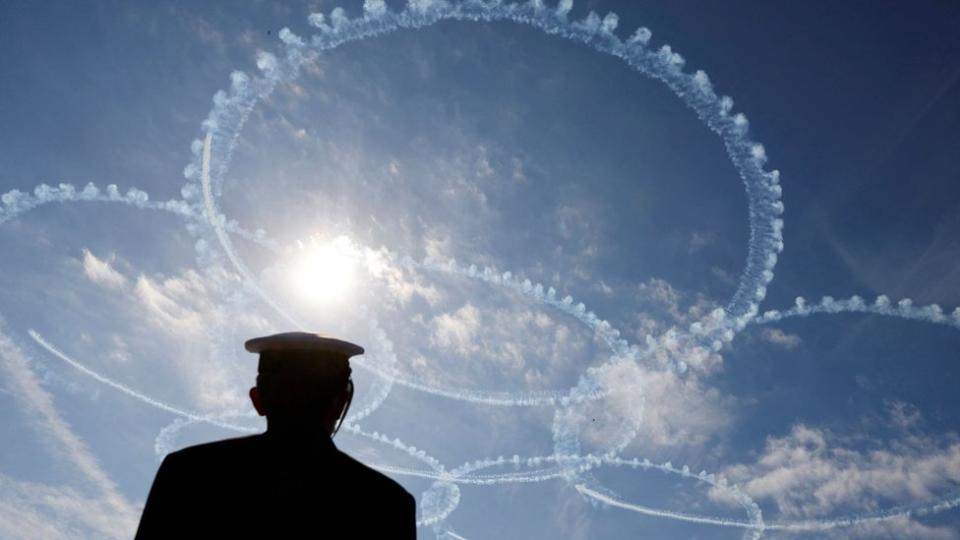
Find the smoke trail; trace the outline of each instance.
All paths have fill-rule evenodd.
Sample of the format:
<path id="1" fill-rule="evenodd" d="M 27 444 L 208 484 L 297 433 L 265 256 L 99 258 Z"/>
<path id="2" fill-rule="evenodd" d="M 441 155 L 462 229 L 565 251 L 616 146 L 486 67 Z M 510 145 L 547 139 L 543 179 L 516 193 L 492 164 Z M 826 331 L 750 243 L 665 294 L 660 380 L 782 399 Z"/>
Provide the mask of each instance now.
<path id="1" fill-rule="evenodd" d="M 583 484 L 579 484 L 574 487 L 580 493 L 607 505 L 628 510 L 642 514 L 662 518 L 667 518 L 686 522 L 728 527 L 749 528 L 747 529 L 758 528 L 762 530 L 764 526 L 757 527 L 751 522 L 728 519 L 715 518 L 680 512 L 658 509 L 622 501 L 612 496 L 592 489 Z"/>
<path id="2" fill-rule="evenodd" d="M 461 478 L 466 474 L 481 469 L 511 463 L 518 465 L 523 461 L 516 455 L 509 459 L 502 456 L 495 459 L 477 460 L 448 473 L 441 463 L 421 449 L 406 445 L 396 438 L 392 439 L 384 434 L 365 432 L 357 424 L 349 423 L 344 425 L 344 431 L 390 446 L 428 465 L 433 473 L 376 464 L 372 466 L 385 471 L 438 480 L 436 487 L 445 493 L 422 507 L 425 517 L 421 524 L 436 524 L 454 510 L 459 501 L 459 491 L 455 489 L 454 483 L 467 483 L 483 485 L 510 482 L 537 482 L 559 477 L 561 473 L 494 476 L 483 478 Z M 37 332 L 31 329 L 28 333 L 33 340 L 49 352 L 87 375 L 144 403 L 182 417 L 185 421 L 175 422 L 163 430 L 156 443 L 157 452 L 168 451 L 172 446 L 172 437 L 178 429 L 191 423 L 203 422 L 243 433 L 252 433 L 258 430 L 237 424 L 225 422 L 215 415 L 204 415 L 173 406 L 134 390 L 90 369 L 68 356 L 46 340 Z M 527 463 L 532 465 L 552 461 L 578 465 L 584 471 L 603 463 L 615 463 L 615 460 L 573 456 L 549 456 L 526 459 Z M 670 470 L 668 466 L 656 466 L 664 470 Z M 564 468 L 564 473 L 570 470 L 569 466 Z"/>
<path id="3" fill-rule="evenodd" d="M 567 472 L 572 466 L 581 473 L 602 466 L 629 466 L 633 468 L 652 469 L 706 483 L 728 493 L 743 506 L 750 521 L 741 521 L 669 511 L 625 503 L 610 495 L 589 487 L 584 483 L 574 484 L 574 488 L 580 493 L 603 503 L 658 517 L 714 525 L 736 526 L 741 523 L 753 530 L 746 532 L 749 538 L 760 538 L 764 526 L 761 511 L 754 501 L 736 486 L 728 484 L 725 478 L 703 472 L 693 474 L 688 466 L 677 468 L 669 462 L 658 464 L 646 459 L 636 459 L 628 460 L 617 457 L 586 455 L 552 455 L 525 459 L 527 465 L 539 465 L 546 462 L 566 463 L 562 471 L 530 474 L 496 475 L 486 477 L 466 476 L 471 472 L 482 469 L 511 463 L 516 467 L 525 461 L 516 455 L 508 461 L 502 457 L 495 460 L 479 460 L 450 472 L 458 483 L 498 484 L 511 482 L 537 482 L 559 477 L 568 478 Z"/>
<path id="4" fill-rule="evenodd" d="M 295 78 L 304 59 L 347 42 L 403 28 L 418 29 L 443 20 L 482 21 L 511 21 L 528 25 L 590 46 L 596 50 L 621 58 L 631 67 L 665 83 L 714 131 L 720 135 L 746 187 L 750 212 L 750 234 L 747 263 L 737 291 L 724 312 L 712 314 L 705 321 L 691 328 L 690 340 L 699 340 L 716 351 L 757 314 L 759 301 L 765 297 L 767 284 L 773 279 L 773 269 L 783 245 L 779 174 L 762 169 L 767 157 L 764 148 L 747 137 L 747 119 L 741 114 L 731 115 L 733 103 L 730 98 L 716 96 L 706 73 L 698 71 L 691 75 L 683 72 L 683 59 L 666 45 L 655 51 L 647 49 L 650 31 L 642 27 L 626 43 L 615 35 L 617 17 L 611 13 L 602 20 L 592 12 L 581 22 L 569 23 L 567 17 L 573 2 L 564 2 L 555 10 L 547 10 L 540 0 L 524 4 L 485 3 L 477 0 L 467 0 L 456 4 L 444 2 L 411 2 L 399 13 L 392 12 L 381 2 L 366 2 L 363 17 L 350 20 L 339 7 L 330 13 L 329 23 L 323 14 L 312 14 L 308 22 L 321 31 L 308 43 L 285 28 L 279 35 L 286 47 L 285 61 L 264 53 L 257 61 L 263 76 L 256 78 L 234 73 L 230 93 L 219 92 L 205 126 L 207 133 L 201 164 L 202 195 L 208 208 L 214 208 L 212 185 L 220 187 L 241 127 L 256 102 L 270 93 L 277 84 Z M 565 419 L 575 415 L 558 413 L 555 432 L 557 451 L 579 451 L 579 444 L 575 431 Z M 215 138 L 226 149 L 212 184 L 209 167 L 210 147 Z M 621 449 L 636 436 L 636 420 L 624 419 L 623 436 L 613 451 Z M 578 390 L 595 387 L 596 381 L 587 376 L 570 393 L 575 399 L 582 395 Z M 186 198 L 195 179 L 196 166 L 192 163 L 185 172 L 188 180 L 183 192 Z M 235 259 L 225 234 L 217 232 L 218 238 L 231 259 Z M 613 348 L 623 345 L 613 337 Z M 591 322 L 586 312 L 582 310 L 579 314 Z M 217 229 L 220 218 L 210 222 Z"/>
<path id="5" fill-rule="evenodd" d="M 440 397 L 492 406 L 550 406 L 596 400 L 603 396 L 603 389 L 591 388 L 572 395 L 567 391 L 538 391 L 516 392 L 479 390 L 451 387 L 445 387 L 427 383 L 409 374 L 401 374 L 396 367 L 397 363 L 392 344 L 368 308 L 361 306 L 360 311 L 368 320 L 370 334 L 381 346 L 383 355 L 390 359 L 386 362 L 378 364 L 370 361 L 365 357 L 359 357 L 354 361 L 357 366 L 388 382 Z M 608 322 L 599 318 L 582 303 L 577 303 L 569 296 L 559 299 L 555 290 L 551 287 L 545 289 L 543 285 L 526 280 L 521 281 L 508 272 L 501 273 L 491 267 L 485 267 L 481 272 L 474 264 L 464 268 L 452 260 L 441 263 L 428 258 L 421 263 L 416 263 L 408 257 L 401 257 L 384 249 L 388 262 L 409 269 L 420 269 L 465 277 L 503 287 L 553 307 L 579 321 L 606 343 L 614 354 L 637 356 L 636 347 L 631 348 L 628 342 L 620 338 L 620 332 Z M 368 415 L 389 393 L 388 387 L 374 407 L 364 410 L 353 419 Z M 260 288 L 258 294 L 272 305 L 278 305 Z M 238 257 L 236 267 L 251 276 Z M 359 248 L 366 253 L 374 253 L 370 248 Z M 360 256 L 361 262 L 367 258 Z"/>
<path id="6" fill-rule="evenodd" d="M 80 191 L 73 184 L 62 183 L 57 186 L 39 184 L 31 194 L 14 189 L 0 195 L 0 225 L 24 213 L 44 205 L 54 203 L 83 202 L 119 202 L 143 209 L 164 210 L 186 217 L 193 217 L 193 212 L 184 201 L 172 200 L 161 202 L 151 201 L 147 193 L 137 188 L 131 188 L 125 193 L 121 193 L 117 185 L 111 183 L 103 191 L 93 183 L 89 183 Z"/>
<path id="7" fill-rule="evenodd" d="M 626 42 L 615 34 L 618 17 L 611 13 L 602 19 L 592 12 L 582 21 L 570 22 L 567 18 L 573 3 L 565 1 L 553 11 L 537 0 L 522 4 L 468 0 L 456 3 L 418 0 L 409 2 L 402 11 L 394 12 L 378 1 L 365 2 L 363 16 L 350 19 L 341 8 L 335 8 L 328 17 L 316 12 L 309 17 L 310 24 L 321 31 L 308 42 L 285 28 L 278 34 L 285 47 L 284 59 L 263 52 L 256 61 L 262 75 L 256 78 L 240 72 L 232 73 L 230 91 L 219 91 L 214 98 L 214 106 L 204 123 L 206 141 L 193 143 L 194 159 L 184 171 L 188 181 L 183 190 L 185 200 L 195 199 L 201 194 L 208 209 L 213 208 L 214 191 L 220 189 L 241 129 L 255 104 L 271 94 L 277 84 L 295 79 L 304 62 L 345 43 L 379 35 L 401 29 L 419 29 L 444 20 L 473 21 L 509 21 L 535 27 L 545 32 L 578 42 L 621 59 L 632 68 L 664 83 L 696 113 L 701 120 L 723 140 L 729 156 L 744 182 L 749 204 L 750 232 L 747 262 L 737 290 L 726 309 L 727 327 L 740 329 L 757 314 L 758 304 L 765 296 L 779 253 L 783 248 L 779 172 L 765 170 L 766 150 L 748 137 L 748 121 L 742 113 L 732 114 L 733 100 L 716 94 L 706 73 L 698 70 L 691 74 L 683 71 L 685 60 L 666 44 L 656 50 L 649 48 L 651 32 L 642 26 Z M 222 148 L 222 159 L 214 169 L 203 163 L 213 145 Z M 213 211 L 211 225 L 218 229 L 222 216 Z M 727 339 L 729 332 L 709 336 L 710 340 Z M 199 169 L 201 190 L 195 189 Z M 221 242 L 227 237 L 218 231 L 217 236 Z M 229 257 L 232 251 L 227 243 L 224 247 Z"/>
<path id="8" fill-rule="evenodd" d="M 447 537 L 451 538 L 455 540 L 468 540 L 468 539 L 458 534 L 453 531 L 448 529 L 448 530 L 441 531 L 438 535 L 438 540 Z"/>
<path id="9" fill-rule="evenodd" d="M 862 313 L 895 317 L 951 326 L 960 329 L 960 307 L 954 309 L 948 316 L 937 303 L 924 306 L 915 306 L 910 298 L 901 299 L 894 305 L 886 295 L 880 295 L 871 303 L 866 303 L 862 297 L 854 295 L 846 299 L 835 299 L 829 296 L 825 296 L 816 304 L 810 304 L 802 297 L 797 298 L 794 306 L 786 310 L 770 310 L 755 318 L 751 323 L 758 324 L 768 324 L 792 317 L 804 317 L 815 314 Z"/>
<path id="10" fill-rule="evenodd" d="M 40 207 L 55 203 L 61 204 L 83 202 L 118 203 L 142 209 L 168 212 L 179 216 L 189 221 L 196 221 L 202 219 L 187 202 L 175 199 L 159 202 L 152 200 L 147 192 L 135 187 L 130 188 L 123 194 L 117 184 L 110 184 L 102 189 L 93 183 L 88 183 L 81 190 L 69 183 L 61 183 L 56 186 L 40 184 L 31 192 L 24 192 L 14 189 L 0 195 L 0 225 Z M 222 224 L 225 230 L 244 239 L 271 249 L 276 249 L 276 245 L 266 237 L 265 231 L 261 229 L 250 231 L 242 227 L 235 221 L 231 220 Z"/>
<path id="11" fill-rule="evenodd" d="M 156 451 L 167 450 L 172 446 L 172 438 L 179 429 L 190 423 L 202 422 L 242 433 L 255 433 L 260 430 L 221 420 L 225 416 L 205 415 L 176 407 L 137 391 L 98 373 L 70 357 L 43 338 L 39 333 L 31 329 L 27 332 L 35 342 L 52 354 L 94 379 L 151 406 L 182 417 L 187 421 L 175 422 L 164 429 L 155 444 Z M 442 475 L 445 467 L 423 450 L 404 444 L 398 438 L 391 439 L 384 434 L 364 432 L 357 424 L 347 423 L 343 426 L 343 431 L 385 444 L 410 456 L 430 466 L 441 480 L 438 484 L 452 494 L 438 498 L 433 505 L 421 506 L 425 516 L 418 524 L 425 525 L 437 523 L 452 512 L 459 503 L 459 490 Z"/>
<path id="12" fill-rule="evenodd" d="M 914 516 L 920 516 L 960 507 L 960 495 L 931 502 L 918 504 L 867 514 L 860 514 L 824 520 L 781 521 L 759 524 L 747 521 L 717 518 L 686 513 L 661 510 L 626 502 L 579 484 L 576 489 L 583 494 L 605 504 L 647 515 L 676 519 L 681 521 L 747 529 L 788 531 L 797 532 L 819 532 Z"/>
<path id="13" fill-rule="evenodd" d="M 243 432 L 251 432 L 250 428 L 217 420 L 215 417 L 185 410 L 155 399 L 102 375 L 88 368 L 67 355 L 49 342 L 35 330 L 29 328 L 28 333 L 33 340 L 39 345 L 55 356 L 99 382 L 157 408 L 197 422 L 206 422 L 227 429 Z"/>
<path id="14" fill-rule="evenodd" d="M 210 180 L 210 166 L 212 133 L 208 132 L 203 144 L 201 171 L 201 183 L 205 205 L 205 215 L 216 235 L 221 246 L 236 270 L 243 276 L 246 285 L 250 288 L 278 314 L 294 327 L 298 329 L 304 329 L 308 326 L 299 321 L 278 305 L 258 286 L 258 281 L 236 254 L 228 235 L 223 225 L 226 220 L 225 216 L 219 213 L 215 207 Z"/>
<path id="15" fill-rule="evenodd" d="M 743 492 L 735 485 L 731 485 L 722 477 L 707 474 L 703 471 L 696 475 L 692 474 L 686 466 L 678 469 L 668 462 L 663 464 L 654 464 L 645 459 L 639 466 L 646 468 L 653 468 L 669 473 L 702 481 L 710 485 L 727 491 L 746 508 L 750 519 L 746 521 L 678 512 L 666 511 L 623 501 L 608 493 L 604 493 L 588 487 L 582 484 L 575 486 L 579 492 L 602 503 L 648 515 L 704 524 L 751 529 L 758 533 L 769 530 L 791 531 L 796 532 L 825 531 L 914 516 L 928 515 L 960 507 L 960 495 L 953 494 L 931 501 L 898 506 L 884 510 L 854 514 L 826 519 L 814 519 L 791 521 L 763 522 L 759 507 Z M 636 468 L 637 460 L 627 461 L 620 458 L 602 461 L 607 465 L 630 465 Z"/>
<path id="16" fill-rule="evenodd" d="M 256 61 L 262 76 L 232 73 L 230 90 L 214 95 L 214 107 L 203 124 L 205 139 L 192 144 L 194 158 L 184 171 L 183 200 L 153 203 L 138 189 L 121 196 L 115 186 L 108 186 L 107 196 L 63 184 L 57 188 L 41 185 L 31 196 L 15 190 L 0 196 L 0 224 L 40 204 L 78 200 L 122 202 L 143 208 L 164 209 L 209 225 L 215 239 L 250 288 L 287 321 L 302 328 L 264 293 L 236 253 L 228 233 L 262 239 L 262 235 L 243 233 L 217 209 L 217 201 L 241 130 L 251 110 L 280 83 L 294 79 L 305 61 L 345 43 L 401 29 L 419 29 L 444 20 L 475 21 L 509 21 L 528 25 L 622 59 L 630 67 L 666 84 L 708 127 L 720 136 L 744 183 L 748 198 L 750 234 L 746 265 L 735 294 L 726 307 L 691 325 L 687 333 L 674 329 L 661 336 L 648 338 L 642 347 L 630 345 L 608 324 L 568 296 L 559 301 L 554 290 L 493 270 L 425 260 L 421 266 L 496 283 L 551 305 L 586 325 L 611 348 L 611 359 L 600 368 L 640 362 L 669 342 L 679 341 L 673 369 L 681 373 L 686 369 L 684 357 L 718 350 L 748 323 L 764 324 L 792 316 L 845 311 L 876 313 L 958 326 L 960 311 L 947 318 L 937 306 L 915 308 L 910 304 L 864 306 L 862 300 L 824 301 L 817 305 L 757 315 L 783 244 L 779 172 L 765 170 L 766 150 L 749 138 L 746 117 L 732 113 L 733 100 L 716 94 L 705 72 L 684 73 L 684 59 L 667 45 L 650 49 L 651 32 L 642 26 L 626 41 L 614 34 L 619 18 L 611 13 L 602 18 L 591 12 L 583 21 L 568 21 L 573 2 L 564 0 L 553 10 L 537 0 L 522 4 L 470 0 L 454 3 L 438 0 L 411 0 L 401 12 L 390 11 L 382 0 L 365 0 L 363 16 L 351 19 L 338 7 L 328 15 L 313 13 L 308 20 L 320 32 L 308 42 L 283 28 L 284 58 L 262 53 Z M 422 499 L 420 524 L 438 524 L 460 504 L 456 483 L 491 483 L 540 481 L 555 477 L 571 480 L 599 465 L 631 465 L 614 455 L 636 435 L 637 425 L 627 422 L 620 428 L 621 441 L 602 457 L 580 456 L 574 405 L 607 396 L 597 368 L 591 368 L 569 392 L 513 393 L 439 388 L 396 373 L 392 345 L 371 316 L 372 333 L 387 354 L 386 368 L 362 361 L 357 364 L 377 375 L 383 382 L 371 405 L 363 409 L 344 427 L 350 432 L 388 445 L 426 463 L 433 472 L 396 468 L 409 474 L 438 480 Z M 491 405 L 560 405 L 554 430 L 556 452 L 553 456 L 527 459 L 527 464 L 553 462 L 558 467 L 497 475 L 471 474 L 486 467 L 525 462 L 520 457 L 479 460 L 449 472 L 422 451 L 380 434 L 363 432 L 354 421 L 371 412 L 386 398 L 393 381 L 434 395 Z M 755 504 L 743 494 L 749 521 L 728 520 L 652 509 L 624 503 L 581 482 L 575 486 L 580 493 L 610 504 L 660 517 L 744 528 L 756 539 L 765 529 L 818 530 L 860 523 L 864 521 L 955 508 L 957 499 L 947 499 L 880 517 L 858 516 L 827 521 L 764 524 Z M 59 351 L 31 329 L 30 336 L 44 348 L 93 378 L 144 402 L 187 419 L 159 435 L 171 438 L 182 425 L 204 421 L 230 429 L 250 429 L 167 405 L 93 372 Z M 708 474 L 692 475 L 687 468 L 676 469 L 670 464 L 655 465 L 645 461 L 639 465 L 724 486 Z M 198 257 L 206 256 L 198 240 Z"/>
<path id="17" fill-rule="evenodd" d="M 206 217 L 216 234 L 218 240 L 234 267 L 244 278 L 247 284 L 264 302 L 296 328 L 304 329 L 309 326 L 294 318 L 259 287 L 258 282 L 243 262 L 236 254 L 228 235 L 221 225 L 227 220 L 217 209 L 210 176 L 211 146 L 213 135 L 212 131 L 207 133 L 202 148 L 200 178 Z M 420 382 L 408 376 L 402 376 L 395 370 L 384 369 L 367 362 L 357 362 L 359 367 L 372 373 L 391 384 L 395 383 L 438 396 L 490 405 L 499 405 L 503 406 L 552 404 L 563 398 L 560 392 L 548 393 L 528 393 L 524 396 L 514 397 L 508 393 L 461 389 L 440 388 Z M 363 410 L 357 418 L 370 414 L 386 397 L 389 392 L 388 388 L 380 392 L 381 397 L 374 405 Z M 377 325 L 371 314 L 370 321 L 376 331 Z M 375 332 L 374 335 L 385 337 L 382 332 Z M 383 348 L 387 350 L 392 349 L 392 344 Z"/>
<path id="18" fill-rule="evenodd" d="M 205 213 L 208 222 L 212 227 L 220 244 L 233 266 L 244 278 L 246 285 L 250 288 L 271 308 L 296 329 L 307 330 L 309 326 L 293 317 L 270 297 L 259 285 L 257 280 L 238 256 L 223 225 L 227 218 L 217 210 L 210 175 L 212 144 L 213 137 L 212 131 L 208 131 L 202 147 L 200 179 Z M 375 390 L 373 402 L 353 414 L 354 420 L 370 414 L 386 399 L 395 380 L 387 370 L 376 368 L 373 364 L 362 362 L 357 365 L 380 377 L 382 381 Z M 392 352 L 392 345 L 378 326 L 376 321 L 371 315 L 369 323 L 387 358 L 386 366 L 395 366 L 396 359 Z"/>
<path id="19" fill-rule="evenodd" d="M 436 525 L 440 523 L 456 509 L 460 501 L 460 492 L 458 487 L 453 483 L 444 466 L 435 458 L 427 454 L 424 450 L 404 444 L 399 438 L 392 438 L 380 433 L 363 431 L 356 423 L 343 426 L 348 432 L 375 442 L 387 445 L 406 454 L 412 458 L 426 464 L 433 472 L 437 481 L 421 496 L 420 503 L 421 515 L 417 522 L 417 526 Z M 392 467 L 372 463 L 373 467 L 388 472 L 394 472 Z M 430 478 L 430 476 L 421 472 L 414 472 L 407 469 L 414 476 Z M 396 468 L 396 471 L 403 471 L 403 468 Z"/>
<path id="20" fill-rule="evenodd" d="M 929 515 L 960 507 L 960 496 L 948 496 L 934 501 L 903 506 L 867 514 L 858 514 L 823 520 L 763 523 L 759 508 L 749 497 L 725 479 L 702 471 L 695 475 L 686 465 L 678 469 L 669 462 L 660 464 L 638 459 L 628 460 L 614 456 L 553 455 L 527 458 L 516 456 L 477 460 L 448 471 L 441 463 L 422 450 L 380 433 L 363 431 L 357 424 L 344 424 L 344 431 L 384 444 L 428 465 L 431 470 L 427 471 L 377 464 L 371 466 L 385 472 L 437 480 L 436 486 L 450 492 L 431 502 L 431 518 L 418 521 L 421 526 L 438 523 L 453 511 L 459 503 L 459 490 L 454 489 L 458 483 L 481 485 L 539 482 L 556 478 L 566 478 L 571 466 L 584 472 L 602 465 L 654 469 L 703 482 L 731 493 L 747 510 L 750 521 L 742 521 L 661 510 L 625 502 L 580 483 L 573 486 L 582 494 L 603 503 L 649 515 L 684 521 L 750 529 L 748 536 L 755 539 L 765 530 L 806 531 L 822 531 L 911 516 Z M 186 419 L 180 426 L 196 422 L 202 422 L 243 433 L 256 432 L 252 428 L 222 421 L 217 417 L 184 410 L 164 403 L 127 387 L 84 366 L 63 353 L 36 332 L 30 329 L 29 334 L 42 347 L 94 379 L 158 409 L 173 413 Z M 481 469 L 508 464 L 535 466 L 550 462 L 563 463 L 563 470 L 481 476 L 469 474 Z"/>

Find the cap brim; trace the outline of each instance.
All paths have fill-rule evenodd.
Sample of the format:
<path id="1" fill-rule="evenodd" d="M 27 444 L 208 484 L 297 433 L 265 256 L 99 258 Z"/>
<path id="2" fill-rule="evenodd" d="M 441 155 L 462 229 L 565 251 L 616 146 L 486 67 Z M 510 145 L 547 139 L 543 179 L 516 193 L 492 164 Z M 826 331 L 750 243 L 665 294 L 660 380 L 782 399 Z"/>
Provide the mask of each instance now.
<path id="1" fill-rule="evenodd" d="M 311 351 L 337 353 L 348 357 L 364 354 L 364 348 L 356 344 L 338 339 L 305 332 L 288 332 L 251 339 L 245 342 L 245 349 L 252 353 L 261 353 L 265 351 Z"/>

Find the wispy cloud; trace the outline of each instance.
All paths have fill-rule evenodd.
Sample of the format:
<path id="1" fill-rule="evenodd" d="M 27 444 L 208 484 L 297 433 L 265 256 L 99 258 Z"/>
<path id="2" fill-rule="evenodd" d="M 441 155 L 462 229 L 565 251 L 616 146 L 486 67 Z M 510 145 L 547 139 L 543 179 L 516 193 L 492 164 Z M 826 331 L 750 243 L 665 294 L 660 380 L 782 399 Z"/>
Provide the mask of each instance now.
<path id="1" fill-rule="evenodd" d="M 0 368 L 4 372 L 7 389 L 16 400 L 25 414 L 32 418 L 31 424 L 41 437 L 52 457 L 74 466 L 97 492 L 100 502 L 94 505 L 99 511 L 92 512 L 83 519 L 100 534 L 110 537 L 130 537 L 139 514 L 121 492 L 86 445 L 73 431 L 59 413 L 52 397 L 42 386 L 29 365 L 29 360 L 20 348 L 0 329 Z M 19 483 L 21 494 L 37 494 L 39 490 L 46 494 L 42 497 L 31 497 L 35 501 L 39 499 L 58 507 L 61 511 L 86 498 L 76 496 L 73 491 Z"/>
<path id="2" fill-rule="evenodd" d="M 838 512 L 861 512 L 881 509 L 882 501 L 901 503 L 931 499 L 943 495 L 960 484 L 960 438 L 951 433 L 939 438 L 909 432 L 901 439 L 887 443 L 872 440 L 866 448 L 858 448 L 825 430 L 797 424 L 785 436 L 768 438 L 764 449 L 754 463 L 732 466 L 725 472 L 731 479 L 740 483 L 745 492 L 759 501 L 773 502 L 783 519 L 827 517 Z M 957 537 L 958 531 L 925 527 L 909 520 L 895 520 L 887 523 L 863 526 L 862 535 L 869 537 L 880 534 L 904 537 Z M 894 406 L 891 423 L 903 425 L 902 408 Z M 720 499 L 723 495 L 715 490 L 712 495 Z M 851 529 L 844 534 L 858 531 Z"/>
<path id="3" fill-rule="evenodd" d="M 113 268 L 110 259 L 106 260 L 98 259 L 89 249 L 84 249 L 83 252 L 82 264 L 85 275 L 93 282 L 111 288 L 120 289 L 126 286 L 128 280 L 119 272 Z"/>
<path id="4" fill-rule="evenodd" d="M 802 343 L 802 339 L 797 334 L 789 334 L 778 328 L 766 328 L 761 332 L 761 337 L 765 342 L 787 349 L 795 349 Z"/>

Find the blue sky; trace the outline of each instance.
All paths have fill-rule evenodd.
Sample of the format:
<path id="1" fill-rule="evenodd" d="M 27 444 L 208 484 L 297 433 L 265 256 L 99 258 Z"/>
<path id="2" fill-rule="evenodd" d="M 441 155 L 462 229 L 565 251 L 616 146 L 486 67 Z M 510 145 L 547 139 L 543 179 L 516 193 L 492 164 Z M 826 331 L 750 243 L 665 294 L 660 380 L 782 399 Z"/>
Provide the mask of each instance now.
<path id="1" fill-rule="evenodd" d="M 315 54 L 279 37 L 283 27 L 305 40 L 324 31 L 307 23 L 341 5 L 349 18 L 364 16 L 363 2 L 4 3 L 0 8 L 0 194 L 0 407 L 5 443 L 0 459 L 0 538 L 130 537 L 158 463 L 166 451 L 264 429 L 245 397 L 255 375 L 255 359 L 241 348 L 245 338 L 298 327 L 350 337 L 368 347 L 356 374 L 358 394 L 351 430 L 337 435 L 337 446 L 391 474 L 417 497 L 424 538 L 737 538 L 761 533 L 742 505 L 762 510 L 765 537 L 960 538 L 958 509 L 902 516 L 897 509 L 956 502 L 960 478 L 956 353 L 960 340 L 958 253 L 960 106 L 960 8 L 945 4 L 576 1 L 567 21 L 615 12 L 624 42 L 642 25 L 653 32 L 643 51 L 668 45 L 684 58 L 683 74 L 705 70 L 714 91 L 749 119 L 749 134 L 731 135 L 763 144 L 764 153 L 744 161 L 779 173 L 784 215 L 762 208 L 752 230 L 744 182 L 722 139 L 669 87 L 584 44 L 510 22 L 445 22 L 353 42 Z M 766 319 L 714 317 L 742 284 L 749 237 L 779 241 L 766 227 L 783 219 L 782 248 L 757 312 Z M 265 52 L 280 58 L 279 83 L 252 105 L 240 130 L 230 131 L 231 72 L 271 76 Z M 202 194 L 203 140 L 210 133 L 210 194 Z M 290 51 L 309 52 L 294 76 L 282 63 Z M 610 353 L 609 328 L 616 328 L 625 346 Z M 851 527 L 830 525 L 836 518 L 868 519 Z"/>

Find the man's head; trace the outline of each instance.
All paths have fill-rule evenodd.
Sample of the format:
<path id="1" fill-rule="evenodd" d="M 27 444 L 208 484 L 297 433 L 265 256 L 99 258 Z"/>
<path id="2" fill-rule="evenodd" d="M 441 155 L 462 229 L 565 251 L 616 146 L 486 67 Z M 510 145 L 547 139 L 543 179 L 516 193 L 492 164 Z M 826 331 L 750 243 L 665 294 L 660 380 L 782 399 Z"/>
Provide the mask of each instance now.
<path id="1" fill-rule="evenodd" d="M 259 414 L 268 418 L 268 429 L 290 429 L 296 431 L 313 431 L 321 427 L 329 435 L 335 431 L 338 420 L 342 421 L 353 395 L 349 357 L 363 352 L 362 348 L 351 343 L 312 334 L 295 332 L 275 335 L 251 340 L 246 343 L 247 351 L 260 353 L 256 386 L 250 389 L 250 397 Z"/>

